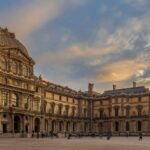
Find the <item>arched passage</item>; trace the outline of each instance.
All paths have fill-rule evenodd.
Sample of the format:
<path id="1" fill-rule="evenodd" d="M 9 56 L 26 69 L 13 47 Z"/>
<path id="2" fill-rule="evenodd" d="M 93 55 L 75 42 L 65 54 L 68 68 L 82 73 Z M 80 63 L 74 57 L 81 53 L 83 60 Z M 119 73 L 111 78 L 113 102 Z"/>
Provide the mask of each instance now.
<path id="1" fill-rule="evenodd" d="M 141 131 L 142 129 L 142 125 L 141 121 L 138 121 L 137 123 L 137 127 L 138 131 Z"/>
<path id="2" fill-rule="evenodd" d="M 51 130 L 53 132 L 57 131 L 56 130 L 56 122 L 57 121 L 53 120 L 51 126 L 52 127 Z"/>
<path id="3" fill-rule="evenodd" d="M 66 131 L 69 131 L 70 127 L 70 122 L 67 122 L 66 125 Z"/>
<path id="4" fill-rule="evenodd" d="M 76 123 L 74 121 L 73 126 L 73 132 L 77 131 L 76 130 Z"/>
<path id="5" fill-rule="evenodd" d="M 62 132 L 63 131 L 63 127 L 64 125 L 63 121 L 60 121 L 59 124 L 59 131 Z"/>
<path id="6" fill-rule="evenodd" d="M 40 119 L 38 118 L 36 118 L 34 122 L 34 128 L 35 132 L 40 132 Z"/>
<path id="7" fill-rule="evenodd" d="M 48 121 L 49 120 L 45 119 L 45 131 L 48 132 Z"/>
<path id="8" fill-rule="evenodd" d="M 87 132 L 88 126 L 88 125 L 85 121 L 84 126 L 84 132 Z"/>
<path id="9" fill-rule="evenodd" d="M 103 123 L 101 121 L 98 125 L 99 131 L 99 133 L 102 133 L 103 131 Z"/>
<path id="10" fill-rule="evenodd" d="M 19 133 L 21 130 L 21 120 L 19 116 L 14 116 L 14 131 L 15 133 Z"/>

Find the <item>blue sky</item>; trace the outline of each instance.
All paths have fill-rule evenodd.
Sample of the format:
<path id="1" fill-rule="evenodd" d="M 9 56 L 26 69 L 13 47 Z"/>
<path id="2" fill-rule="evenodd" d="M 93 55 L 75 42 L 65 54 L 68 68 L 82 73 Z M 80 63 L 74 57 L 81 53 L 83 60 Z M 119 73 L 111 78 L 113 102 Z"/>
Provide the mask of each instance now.
<path id="1" fill-rule="evenodd" d="M 94 82 L 96 90 L 101 92 L 105 90 L 112 89 L 112 84 L 117 84 L 117 88 L 128 87 L 132 86 L 132 82 L 136 81 L 138 85 L 145 85 L 146 87 L 150 87 L 150 58 L 149 60 L 150 52 L 150 1 L 148 0 L 41 0 L 0 0 L 0 26 L 4 27 L 7 26 L 11 32 L 15 32 L 17 37 L 28 49 L 30 56 L 36 61 L 35 72 L 37 75 L 42 74 L 44 79 L 59 84 L 72 87 L 77 90 L 81 89 L 86 91 L 88 82 Z"/>

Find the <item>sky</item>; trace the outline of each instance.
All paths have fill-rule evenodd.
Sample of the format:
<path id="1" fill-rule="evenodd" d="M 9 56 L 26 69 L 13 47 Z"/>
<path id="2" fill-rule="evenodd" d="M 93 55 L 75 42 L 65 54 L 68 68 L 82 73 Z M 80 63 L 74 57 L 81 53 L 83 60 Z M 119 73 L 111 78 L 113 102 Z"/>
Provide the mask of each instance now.
<path id="1" fill-rule="evenodd" d="M 42 74 L 43 79 L 51 82 L 70 87 L 77 90 L 87 90 L 87 86 L 89 82 L 94 83 L 96 91 L 101 92 L 112 89 L 112 85 L 116 84 L 118 88 L 122 88 L 131 87 L 133 81 L 136 81 L 138 86 L 143 85 L 150 88 L 150 8 L 150 0 L 12 0 L 0 0 L 0 27 L 7 27 L 10 31 L 15 33 L 17 38 L 26 46 L 30 55 L 36 62 L 35 69 L 35 74 L 38 75 Z"/>

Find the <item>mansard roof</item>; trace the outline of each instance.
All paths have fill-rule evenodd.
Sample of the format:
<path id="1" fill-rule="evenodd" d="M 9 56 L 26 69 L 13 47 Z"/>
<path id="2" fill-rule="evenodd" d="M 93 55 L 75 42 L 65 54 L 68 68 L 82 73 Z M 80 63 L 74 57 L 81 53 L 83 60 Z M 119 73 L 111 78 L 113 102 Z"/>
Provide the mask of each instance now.
<path id="1" fill-rule="evenodd" d="M 104 92 L 101 96 L 112 96 L 110 95 L 114 96 L 113 95 L 128 94 L 140 94 L 144 93 L 149 92 L 149 89 L 148 89 L 143 86 L 138 86 L 140 87 L 135 87 L 122 89 L 118 89 L 105 91 Z"/>

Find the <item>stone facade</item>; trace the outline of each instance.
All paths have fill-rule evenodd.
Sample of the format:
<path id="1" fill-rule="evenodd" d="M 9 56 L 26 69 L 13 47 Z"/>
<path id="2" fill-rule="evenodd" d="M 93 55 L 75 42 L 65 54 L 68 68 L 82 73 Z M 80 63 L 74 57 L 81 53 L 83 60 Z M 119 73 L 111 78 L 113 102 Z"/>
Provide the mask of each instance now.
<path id="1" fill-rule="evenodd" d="M 55 133 L 76 132 L 91 132 L 102 133 L 104 134 L 110 132 L 113 134 L 127 134 L 125 133 L 136 134 L 142 131 L 147 134 L 150 132 L 150 91 L 144 87 L 137 87 L 135 82 L 132 88 L 122 89 L 117 90 L 115 85 L 113 90 L 104 92 L 103 94 L 97 93 L 93 91 L 93 84 L 89 84 L 88 91 L 86 92 L 78 91 L 52 83 L 43 80 L 41 76 L 37 77 L 34 73 L 34 68 L 35 62 L 29 55 L 27 49 L 16 39 L 14 34 L 9 32 L 7 29 L 0 28 L 0 134 L 2 135 L 6 133 L 13 134 L 27 133 L 31 135 L 32 133 L 43 132 L 47 134 L 51 132 Z"/>

